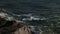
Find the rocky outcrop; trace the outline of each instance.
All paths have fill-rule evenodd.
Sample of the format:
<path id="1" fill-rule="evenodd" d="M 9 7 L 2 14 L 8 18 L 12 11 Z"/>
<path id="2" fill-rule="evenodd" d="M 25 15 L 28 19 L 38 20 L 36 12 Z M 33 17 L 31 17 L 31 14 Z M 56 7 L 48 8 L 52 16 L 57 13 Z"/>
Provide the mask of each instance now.
<path id="1" fill-rule="evenodd" d="M 24 26 L 20 28 L 15 31 L 14 34 L 31 34 L 31 31 L 28 27 Z"/>
<path id="2" fill-rule="evenodd" d="M 21 23 L 21 20 L 18 24 L 16 20 L 6 20 L 4 17 L 3 19 L 0 15 L 0 34 L 31 34 L 31 30 L 27 27 L 25 23 Z"/>

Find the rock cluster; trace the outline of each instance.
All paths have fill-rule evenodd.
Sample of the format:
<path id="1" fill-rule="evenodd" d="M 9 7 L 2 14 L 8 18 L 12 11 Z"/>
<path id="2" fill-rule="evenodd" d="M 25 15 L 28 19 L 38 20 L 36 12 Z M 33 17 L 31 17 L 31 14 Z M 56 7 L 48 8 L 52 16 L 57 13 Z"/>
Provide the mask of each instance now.
<path id="1" fill-rule="evenodd" d="M 0 34 L 31 34 L 31 30 L 23 23 L 17 23 L 16 20 L 11 20 L 13 21 L 7 20 L 4 18 L 0 17 Z"/>

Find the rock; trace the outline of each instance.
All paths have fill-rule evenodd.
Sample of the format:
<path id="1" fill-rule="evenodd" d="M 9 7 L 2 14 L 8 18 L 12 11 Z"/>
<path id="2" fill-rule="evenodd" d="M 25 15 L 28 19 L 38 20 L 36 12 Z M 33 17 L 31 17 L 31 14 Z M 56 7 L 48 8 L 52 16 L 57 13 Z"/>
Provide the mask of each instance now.
<path id="1" fill-rule="evenodd" d="M 31 34 L 31 30 L 26 26 L 24 26 L 20 28 L 15 31 L 14 34 Z"/>
<path id="2" fill-rule="evenodd" d="M 13 21 L 7 20 L 5 19 L 0 17 L 0 34 L 31 34 L 31 30 L 27 27 L 25 23 L 20 23 L 22 22 L 18 23 L 15 21 L 17 20 L 11 20 Z"/>

